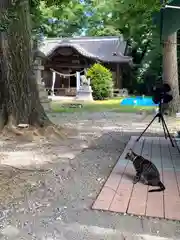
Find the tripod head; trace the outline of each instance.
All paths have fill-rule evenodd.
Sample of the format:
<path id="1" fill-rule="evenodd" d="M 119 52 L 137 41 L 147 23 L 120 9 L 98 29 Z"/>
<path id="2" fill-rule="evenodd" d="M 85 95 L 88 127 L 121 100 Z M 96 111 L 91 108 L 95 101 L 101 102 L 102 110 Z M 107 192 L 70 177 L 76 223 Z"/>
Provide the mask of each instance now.
<path id="1" fill-rule="evenodd" d="M 155 104 L 159 104 L 160 107 L 163 103 L 169 103 L 173 98 L 171 94 L 168 93 L 171 91 L 171 86 L 170 88 L 169 84 L 165 83 L 166 84 L 160 84 L 155 86 L 152 91 L 153 95 L 152 99 Z"/>

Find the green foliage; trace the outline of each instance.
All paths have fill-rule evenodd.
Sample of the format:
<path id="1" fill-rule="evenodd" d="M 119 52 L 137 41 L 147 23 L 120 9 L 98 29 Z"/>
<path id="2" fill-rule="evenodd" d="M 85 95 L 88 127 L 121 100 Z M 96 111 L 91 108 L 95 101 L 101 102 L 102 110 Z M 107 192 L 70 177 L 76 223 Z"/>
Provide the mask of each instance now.
<path id="1" fill-rule="evenodd" d="M 153 17 L 154 13 L 160 10 L 160 0 L 151 0 L 144 2 L 140 0 L 129 0 L 123 1 L 117 0 L 114 6 L 114 10 L 112 16 L 115 25 L 128 41 L 130 46 L 131 46 L 132 52 L 131 52 L 135 66 L 132 72 L 131 77 L 132 88 L 140 92 L 145 91 L 146 93 L 150 91 L 151 83 L 155 81 L 161 72 L 161 62 L 158 60 L 161 59 L 161 54 L 160 39 L 159 34 L 157 27 L 153 23 Z"/>
<path id="2" fill-rule="evenodd" d="M 117 36 L 123 34 L 125 38 L 128 42 L 131 53 L 135 66 L 131 74 L 131 80 L 127 75 L 127 79 L 124 79 L 124 82 L 130 82 L 132 86 L 128 85 L 132 89 L 139 89 L 139 85 L 142 85 L 145 80 L 151 72 L 152 64 L 156 65 L 156 58 L 159 64 L 156 69 L 157 71 L 154 75 L 158 76 L 161 69 L 161 65 L 158 59 L 159 59 L 160 50 L 161 50 L 159 42 L 159 33 L 153 23 L 152 17 L 155 12 L 159 11 L 160 7 L 160 0 L 150 0 L 144 2 L 140 0 L 128 0 L 124 1 L 118 0 L 107 1 L 109 0 L 100 1 L 94 0 L 96 1 L 86 1 L 86 11 L 88 14 L 86 17 L 86 34 L 92 36 L 102 36 L 115 35 Z M 153 75 L 155 70 L 154 67 L 153 71 Z"/>
<path id="3" fill-rule="evenodd" d="M 152 76 L 158 76 L 161 72 L 161 64 L 159 59 L 161 59 L 161 48 L 159 42 L 159 33 L 153 24 L 152 15 L 160 9 L 160 0 L 150 0 L 146 1 L 138 0 L 128 0 L 124 1 L 120 0 L 105 0 L 101 1 L 97 0 L 92 1 L 88 0 L 81 1 L 77 0 L 29 0 L 30 8 L 32 19 L 33 35 L 40 39 L 41 36 L 54 37 L 70 37 L 84 34 L 90 36 L 118 36 L 123 34 L 129 45 L 135 66 L 131 73 L 131 80 L 128 76 L 124 81 L 132 84 L 128 87 L 135 88 L 142 84 Z M 3 31 L 3 25 L 6 29 L 6 26 L 13 17 L 7 16 L 1 23 L 0 27 Z"/>
<path id="4" fill-rule="evenodd" d="M 55 3 L 51 5 L 49 0 L 47 6 L 47 1 L 40 1 L 38 5 L 35 9 L 33 8 L 32 9 L 33 25 L 34 33 L 38 35 L 39 34 L 43 34 L 44 36 L 51 37 L 67 37 L 81 34 L 84 25 L 86 20 L 85 15 L 84 5 L 82 4 L 77 0 L 64 0 L 59 4 Z"/>
<path id="5" fill-rule="evenodd" d="M 69 1 L 71 0 L 24 0 L 29 2 L 30 11 L 32 22 L 33 35 L 41 33 L 47 35 L 48 30 L 50 31 L 49 35 L 56 36 L 57 36 L 58 32 L 58 28 L 61 27 L 62 23 L 61 21 L 58 21 L 60 15 L 60 19 L 64 18 L 64 14 L 62 17 L 62 11 L 67 16 L 71 15 L 71 18 L 72 18 L 72 14 L 70 15 L 70 10 L 71 8 L 76 9 L 75 14 L 73 10 L 74 15 L 78 15 L 77 13 L 78 11 L 75 5 L 75 0 Z M 18 17 L 17 15 L 16 17 L 16 8 L 20 5 L 18 4 L 22 4 L 23 0 L 14 0 L 10 3 L 10 6 L 5 12 L 1 6 L 0 23 L 0 31 L 5 31 L 14 19 Z M 52 23 L 48 22 L 49 19 L 55 19 L 57 16 L 57 22 L 60 23 L 54 26 Z M 68 14 L 66 10 L 68 4 L 69 4 L 68 8 L 69 12 Z M 72 19 L 71 20 L 71 22 L 75 21 L 75 19 Z M 74 29 L 70 32 L 73 33 Z M 79 2 L 77 1 L 76 1 L 77 4 Z M 67 24 L 66 22 L 66 26 L 67 28 Z M 78 16 L 75 17 L 78 18 Z"/>
<path id="6" fill-rule="evenodd" d="M 113 80 L 111 71 L 106 68 L 100 64 L 97 63 L 92 66 L 92 67 L 88 69 L 87 76 L 90 79 L 93 92 L 93 96 L 95 100 L 101 100 L 112 97 L 113 95 Z"/>
<path id="7" fill-rule="evenodd" d="M 121 34 L 119 30 L 116 26 L 113 21 L 112 14 L 114 10 L 114 4 L 115 0 L 109 1 L 108 0 L 100 1 L 94 0 L 96 1 L 84 1 L 86 2 L 85 7 L 87 15 L 86 16 L 86 35 L 93 36 L 117 36 Z"/>

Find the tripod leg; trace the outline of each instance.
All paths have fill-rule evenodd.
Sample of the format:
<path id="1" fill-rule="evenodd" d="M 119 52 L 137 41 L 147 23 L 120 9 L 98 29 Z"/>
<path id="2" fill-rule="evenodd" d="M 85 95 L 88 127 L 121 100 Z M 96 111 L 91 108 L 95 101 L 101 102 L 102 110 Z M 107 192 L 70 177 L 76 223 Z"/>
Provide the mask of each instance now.
<path id="1" fill-rule="evenodd" d="M 163 120 L 162 123 L 164 134 L 166 140 L 167 138 L 166 127 L 165 126 Z"/>
<path id="2" fill-rule="evenodd" d="M 144 130 L 137 139 L 136 141 L 139 141 L 140 139 L 150 126 L 157 117 L 159 117 L 159 114 L 156 114 L 154 117 Z"/>
<path id="3" fill-rule="evenodd" d="M 162 122 L 165 128 L 169 139 L 171 143 L 172 147 L 175 147 L 172 139 L 167 126 L 163 116 L 162 117 Z"/>

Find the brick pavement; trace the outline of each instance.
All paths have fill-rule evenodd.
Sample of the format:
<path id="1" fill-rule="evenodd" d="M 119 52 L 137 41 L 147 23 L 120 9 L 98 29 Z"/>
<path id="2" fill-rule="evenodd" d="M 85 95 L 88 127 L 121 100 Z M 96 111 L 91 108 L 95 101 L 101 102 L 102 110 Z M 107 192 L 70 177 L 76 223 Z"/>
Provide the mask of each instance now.
<path id="1" fill-rule="evenodd" d="M 171 146 L 169 140 L 157 137 L 144 137 L 138 142 L 136 142 L 136 137 L 131 137 L 125 149 L 109 177 L 92 207 L 94 209 L 98 209 L 121 213 L 133 214 L 134 215 L 152 217 L 169 219 L 174 220 L 180 220 L 180 168 L 179 153 L 177 149 Z M 148 192 L 152 187 L 139 183 L 133 185 L 132 181 L 135 171 L 131 162 L 125 159 L 125 155 L 129 148 L 133 148 L 136 153 L 141 155 L 155 163 L 161 173 L 162 181 L 164 182 L 166 189 L 164 192 Z"/>

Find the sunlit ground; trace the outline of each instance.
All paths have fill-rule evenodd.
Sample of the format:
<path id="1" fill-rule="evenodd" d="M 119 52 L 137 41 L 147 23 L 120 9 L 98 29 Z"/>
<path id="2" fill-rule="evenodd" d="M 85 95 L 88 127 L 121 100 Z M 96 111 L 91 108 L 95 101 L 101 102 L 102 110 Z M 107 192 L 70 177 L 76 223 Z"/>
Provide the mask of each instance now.
<path id="1" fill-rule="evenodd" d="M 70 104 L 76 104 L 79 102 L 71 101 L 66 101 L 68 102 L 62 101 L 56 101 L 51 103 L 51 107 L 54 113 L 55 112 L 86 112 L 84 111 L 93 112 L 100 112 L 107 111 L 131 113 L 134 112 L 140 112 L 144 111 L 151 112 L 155 109 L 155 107 L 149 106 L 121 106 L 120 103 L 123 99 L 124 98 L 120 97 L 118 98 L 114 98 L 106 100 L 100 100 L 92 102 L 83 102 L 81 107 L 70 107 Z"/>

